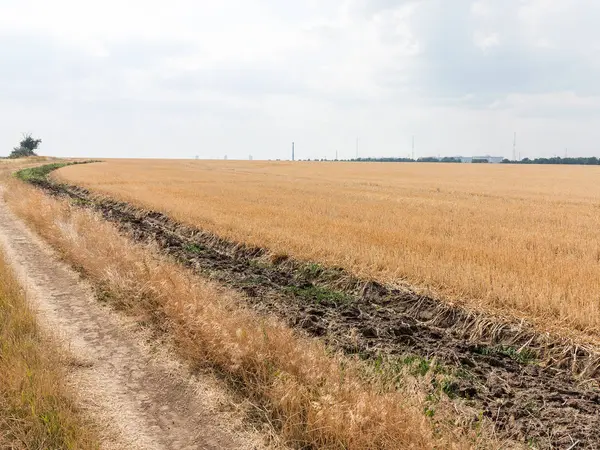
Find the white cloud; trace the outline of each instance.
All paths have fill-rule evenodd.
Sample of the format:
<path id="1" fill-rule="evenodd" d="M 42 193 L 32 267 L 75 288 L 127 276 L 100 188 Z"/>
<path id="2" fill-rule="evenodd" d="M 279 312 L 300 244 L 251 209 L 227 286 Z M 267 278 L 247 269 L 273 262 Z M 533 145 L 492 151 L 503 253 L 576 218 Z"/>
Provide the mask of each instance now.
<path id="1" fill-rule="evenodd" d="M 485 51 L 486 50 L 500 45 L 500 38 L 498 33 L 494 32 L 486 34 L 479 32 L 475 32 L 474 41 L 475 45 Z"/>
<path id="2" fill-rule="evenodd" d="M 491 109 L 507 109 L 517 116 L 522 117 L 551 118 L 556 118 L 565 119 L 572 118 L 596 120 L 600 117 L 600 95 L 588 96 L 581 96 L 572 91 L 565 91 L 563 92 L 556 92 L 536 94 L 523 94 L 517 93 L 508 95 L 503 99 L 493 102 L 490 106 Z"/>

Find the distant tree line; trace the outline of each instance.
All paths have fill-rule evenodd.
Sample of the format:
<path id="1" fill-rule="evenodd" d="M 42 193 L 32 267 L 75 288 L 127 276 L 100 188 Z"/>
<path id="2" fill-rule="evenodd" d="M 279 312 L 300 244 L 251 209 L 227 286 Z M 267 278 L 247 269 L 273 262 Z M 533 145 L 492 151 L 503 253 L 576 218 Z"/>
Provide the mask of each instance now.
<path id="1" fill-rule="evenodd" d="M 444 157 L 440 158 L 436 157 L 423 157 L 416 159 L 400 157 L 368 157 L 366 158 L 359 158 L 348 160 L 351 162 L 432 162 L 455 163 L 462 163 L 461 159 L 456 157 Z"/>
<path id="2" fill-rule="evenodd" d="M 506 159 L 503 160 L 502 163 L 507 164 L 551 164 L 574 165 L 600 165 L 600 160 L 596 157 L 569 157 L 565 158 L 557 157 L 550 158 L 537 158 L 533 159 L 525 158 L 521 160 L 517 161 Z"/>
<path id="3" fill-rule="evenodd" d="M 368 157 L 362 158 L 363 157 L 359 158 L 351 159 L 348 161 L 353 162 L 415 162 L 414 160 L 410 158 L 396 157 Z"/>
<path id="4" fill-rule="evenodd" d="M 460 158 L 456 157 L 444 157 L 440 158 L 436 157 L 423 157 L 417 159 L 417 162 L 431 162 L 452 163 L 460 163 L 462 162 Z"/>
<path id="5" fill-rule="evenodd" d="M 463 163 L 460 157 L 422 157 L 415 159 L 403 157 L 360 157 L 351 159 L 336 159 L 332 160 L 324 159 L 314 159 L 314 161 L 335 161 L 358 162 L 393 162 L 412 163 L 416 162 L 445 163 Z M 501 160 L 503 164 L 551 164 L 574 165 L 600 165 L 600 159 L 596 157 L 571 157 L 567 158 L 555 157 L 550 158 L 538 158 L 532 159 L 526 158 L 517 161 L 506 159 Z M 470 163 L 489 163 L 489 160 L 484 158 L 472 158 Z M 311 161 L 310 158 L 305 161 Z"/>

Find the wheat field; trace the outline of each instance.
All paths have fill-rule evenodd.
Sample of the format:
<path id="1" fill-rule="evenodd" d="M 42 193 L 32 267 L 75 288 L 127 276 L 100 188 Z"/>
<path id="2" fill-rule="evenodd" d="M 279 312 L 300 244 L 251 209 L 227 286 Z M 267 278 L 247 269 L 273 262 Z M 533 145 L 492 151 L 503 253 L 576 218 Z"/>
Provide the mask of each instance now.
<path id="1" fill-rule="evenodd" d="M 249 398 L 248 417 L 265 420 L 263 431 L 275 439 L 273 448 L 373 449 L 498 448 L 509 444 L 497 439 L 488 420 L 480 420 L 477 429 L 470 429 L 470 419 L 475 414 L 474 409 L 445 400 L 436 403 L 436 422 L 432 423 L 423 413 L 434 377 L 444 377 L 433 372 L 415 378 L 406 365 L 401 373 L 395 371 L 387 376 L 380 369 L 374 370 L 359 361 L 332 354 L 321 342 L 301 336 L 273 317 L 267 318 L 244 306 L 239 294 L 189 271 L 148 246 L 137 244 L 120 234 L 117 228 L 99 215 L 80 208 L 72 208 L 68 202 L 49 196 L 26 184 L 15 180 L 7 184 L 5 198 L 11 209 L 45 240 L 58 250 L 65 261 L 82 269 L 94 285 L 102 286 L 107 301 L 136 318 L 144 326 L 157 325 L 157 335 L 172 338 L 177 354 L 197 369 L 214 369 L 238 389 L 237 393 Z M 0 298 L 0 320 L 2 316 L 2 303 Z"/>
<path id="2" fill-rule="evenodd" d="M 599 342 L 600 308 L 600 167 L 440 164 L 195 161 L 175 160 L 109 160 L 103 163 L 65 167 L 54 174 L 57 179 L 163 212 L 179 220 L 213 232 L 221 236 L 299 258 L 343 267 L 358 275 L 392 283 L 407 284 L 445 300 L 488 311 L 526 319 L 543 328 L 581 335 Z"/>

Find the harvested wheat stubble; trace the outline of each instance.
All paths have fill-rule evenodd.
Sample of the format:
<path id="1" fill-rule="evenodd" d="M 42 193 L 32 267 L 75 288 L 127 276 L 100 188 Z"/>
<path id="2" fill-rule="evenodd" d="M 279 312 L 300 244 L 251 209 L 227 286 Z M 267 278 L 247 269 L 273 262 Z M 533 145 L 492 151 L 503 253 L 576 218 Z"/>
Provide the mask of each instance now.
<path id="1" fill-rule="evenodd" d="M 209 231 L 228 239 L 289 254 L 298 259 L 338 265 L 363 278 L 395 283 L 401 281 L 453 301 L 533 321 L 539 329 L 586 335 L 600 344 L 600 291 L 598 283 L 600 276 L 600 167 L 440 164 L 320 163 L 129 160 L 111 160 L 106 163 L 60 169 L 57 178 L 150 209 L 160 211 L 181 222 Z"/>
<path id="2" fill-rule="evenodd" d="M 453 380 L 447 388 L 450 394 L 466 398 L 495 423 L 496 431 L 503 437 L 533 442 L 543 447 L 572 445 L 574 440 L 591 447 L 600 444 L 599 391 L 594 387 L 583 387 L 570 375 L 570 369 L 578 369 L 582 373 L 597 377 L 597 357 L 560 341 L 541 336 L 517 324 L 500 322 L 456 307 L 452 308 L 425 297 L 372 282 L 365 283 L 340 269 L 330 270 L 314 265 L 301 264 L 285 258 L 269 264 L 266 251 L 235 244 L 174 222 L 160 213 L 143 211 L 128 204 L 96 197 L 84 189 L 41 182 L 40 186 L 51 192 L 77 199 L 78 203 L 101 211 L 105 218 L 116 223 L 138 240 L 158 242 L 162 248 L 181 261 L 246 294 L 248 301 L 261 311 L 276 313 L 290 324 L 322 338 L 332 345 L 349 353 L 361 353 L 372 358 L 380 354 L 400 356 L 410 352 L 426 357 L 434 356 L 449 366 L 458 366 L 464 375 Z M 543 367 L 527 360 L 535 355 L 549 361 L 556 358 L 551 367 Z M 581 360 L 573 368 L 564 366 L 574 357 Z"/>
<path id="3" fill-rule="evenodd" d="M 434 422 L 423 414 L 424 391 L 419 386 L 430 381 L 428 376 L 418 379 L 411 376 L 401 376 L 406 384 L 397 390 L 378 377 L 365 378 L 362 365 L 328 353 L 320 342 L 297 335 L 278 320 L 262 317 L 245 307 L 239 294 L 195 275 L 147 245 L 135 245 L 128 236 L 119 235 L 116 227 L 102 219 L 100 215 L 71 206 L 66 202 L 52 198 L 15 180 L 7 191 L 6 199 L 13 209 L 91 281 L 109 295 L 102 298 L 138 317 L 148 326 L 175 339 L 178 352 L 195 366 L 216 368 L 258 407 L 261 415 L 274 424 L 284 441 L 295 448 L 382 448 L 462 448 L 487 442 L 486 448 L 500 448 L 488 427 L 489 421 L 484 418 L 475 430 L 466 429 L 457 421 L 465 417 L 455 413 L 456 405 L 441 398 L 437 404 Z"/>

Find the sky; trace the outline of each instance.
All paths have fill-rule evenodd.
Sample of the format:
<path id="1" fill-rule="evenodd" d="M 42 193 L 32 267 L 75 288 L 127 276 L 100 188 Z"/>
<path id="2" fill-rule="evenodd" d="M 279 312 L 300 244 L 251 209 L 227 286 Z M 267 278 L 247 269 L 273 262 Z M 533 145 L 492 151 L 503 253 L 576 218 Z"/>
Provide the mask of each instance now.
<path id="1" fill-rule="evenodd" d="M 600 2 L 594 0 L 306 0 L 299 2 L 276 0 L 232 0 L 210 1 L 174 0 L 111 0 L 95 1 L 57 0 L 0 0 L 0 155 L 8 154 L 26 131 L 43 140 L 39 154 L 58 156 L 192 158 L 289 159 L 293 140 L 298 158 L 355 158 L 358 137 L 358 156 L 411 156 L 414 135 L 415 156 L 494 155 L 513 158 L 513 133 L 517 132 L 517 155 L 533 157 L 600 155 Z"/>

